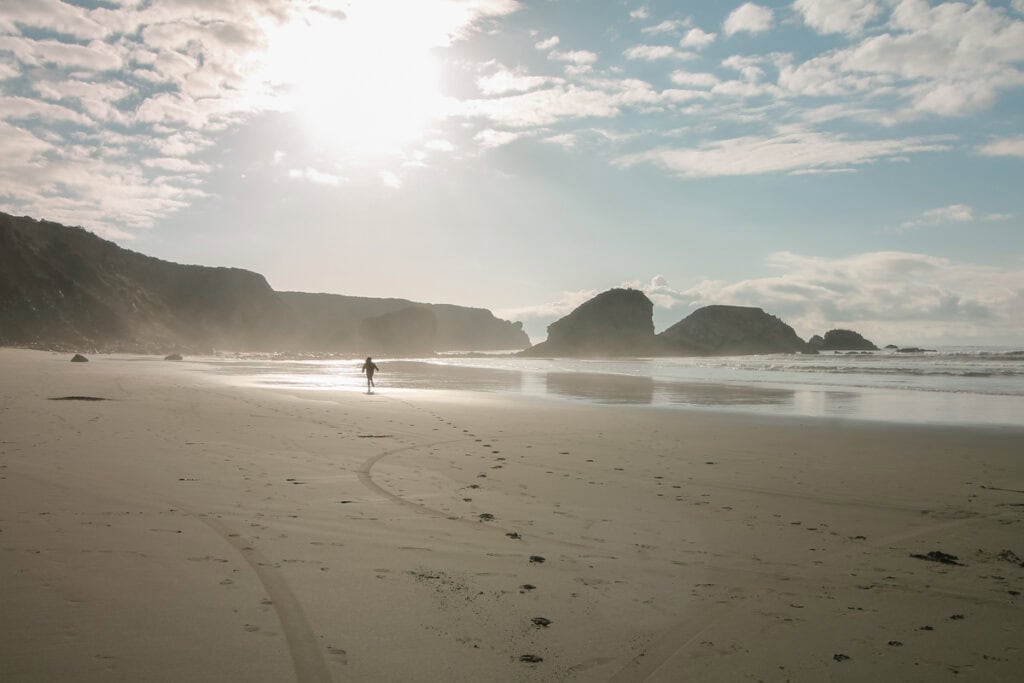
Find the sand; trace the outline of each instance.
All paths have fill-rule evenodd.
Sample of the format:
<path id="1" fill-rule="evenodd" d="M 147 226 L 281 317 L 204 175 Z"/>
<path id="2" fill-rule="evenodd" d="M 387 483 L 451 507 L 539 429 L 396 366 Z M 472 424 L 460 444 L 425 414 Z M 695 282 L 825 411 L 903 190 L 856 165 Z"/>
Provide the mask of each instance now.
<path id="1" fill-rule="evenodd" d="M 1024 667 L 1024 431 L 769 418 L 691 410 L 604 406 L 478 393 L 388 392 L 384 375 L 378 393 L 286 392 L 231 386 L 196 363 L 110 356 L 72 365 L 69 355 L 0 348 L 0 681 L 708 681 L 1017 680 Z M 933 550 L 956 556 L 958 565 L 928 559 Z"/>

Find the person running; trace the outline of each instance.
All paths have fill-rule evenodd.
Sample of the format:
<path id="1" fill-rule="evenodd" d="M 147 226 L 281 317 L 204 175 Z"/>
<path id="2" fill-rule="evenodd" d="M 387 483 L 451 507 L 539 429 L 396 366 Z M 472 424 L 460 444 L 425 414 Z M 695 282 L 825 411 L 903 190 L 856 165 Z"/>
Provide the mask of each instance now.
<path id="1" fill-rule="evenodd" d="M 371 357 L 367 357 L 365 362 L 362 367 L 362 372 L 366 373 L 367 381 L 367 394 L 372 393 L 372 389 L 375 385 L 373 381 L 373 374 L 379 370 L 377 365 L 373 362 Z"/>

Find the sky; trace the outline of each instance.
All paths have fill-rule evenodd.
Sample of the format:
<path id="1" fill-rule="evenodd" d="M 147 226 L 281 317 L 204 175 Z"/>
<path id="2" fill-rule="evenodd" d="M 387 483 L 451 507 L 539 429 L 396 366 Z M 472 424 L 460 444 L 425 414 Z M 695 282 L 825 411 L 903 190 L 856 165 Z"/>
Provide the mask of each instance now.
<path id="1" fill-rule="evenodd" d="M 923 0 L 674 0 L 3 0 L 0 11 L 0 211 L 78 225 L 134 251 L 181 263 L 245 268 L 261 273 L 276 290 L 326 292 L 484 307 L 507 319 L 522 320 L 534 343 L 545 339 L 545 326 L 602 290 L 623 285 L 644 290 L 653 301 L 658 332 L 708 303 L 758 306 L 788 322 L 804 339 L 835 327 L 856 329 L 879 344 L 1024 344 L 1024 0 L 942 2 Z"/>

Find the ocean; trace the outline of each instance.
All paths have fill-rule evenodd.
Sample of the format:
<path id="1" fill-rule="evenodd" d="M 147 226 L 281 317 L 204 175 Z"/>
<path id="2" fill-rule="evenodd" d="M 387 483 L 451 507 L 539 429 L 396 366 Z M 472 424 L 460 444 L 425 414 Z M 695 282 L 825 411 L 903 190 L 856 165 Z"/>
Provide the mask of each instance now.
<path id="1" fill-rule="evenodd" d="M 992 347 L 940 347 L 921 353 L 880 352 L 765 355 L 729 357 L 598 360 L 517 358 L 506 354 L 451 354 L 425 358 L 378 359 L 377 394 L 403 395 L 415 392 L 483 392 L 528 396 L 548 400 L 785 415 L 813 418 L 834 418 L 905 423 L 958 424 L 1024 427 L 1024 350 Z M 365 378 L 360 374 L 361 360 L 234 356 L 205 359 L 215 371 L 231 377 L 233 382 L 294 391 L 365 391 Z"/>

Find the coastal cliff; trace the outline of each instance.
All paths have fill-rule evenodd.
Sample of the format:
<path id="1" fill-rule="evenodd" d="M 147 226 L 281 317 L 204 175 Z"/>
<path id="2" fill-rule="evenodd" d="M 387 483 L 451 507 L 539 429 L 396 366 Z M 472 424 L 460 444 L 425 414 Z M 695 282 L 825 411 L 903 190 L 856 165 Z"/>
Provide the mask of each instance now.
<path id="1" fill-rule="evenodd" d="M 500 320 L 484 309 L 412 301 L 274 291 L 261 274 L 239 269 L 176 264 L 124 249 L 83 229 L 0 213 L 0 345 L 42 348 L 161 353 L 171 349 L 205 353 L 209 350 L 359 352 L 384 348 L 390 352 L 423 353 L 448 350 L 522 349 L 530 343 L 520 324 Z M 392 315 L 409 308 L 412 312 Z"/>

